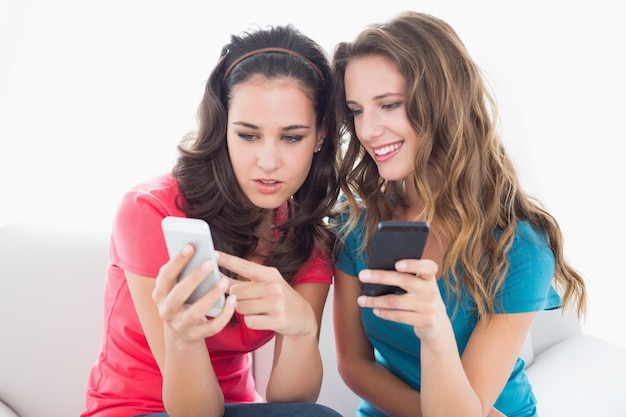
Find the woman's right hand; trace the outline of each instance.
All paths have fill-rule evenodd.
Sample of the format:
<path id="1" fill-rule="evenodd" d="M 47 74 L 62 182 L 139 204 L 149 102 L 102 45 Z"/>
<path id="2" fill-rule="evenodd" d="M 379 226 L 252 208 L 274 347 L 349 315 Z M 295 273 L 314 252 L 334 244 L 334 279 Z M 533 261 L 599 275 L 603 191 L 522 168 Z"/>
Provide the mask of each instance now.
<path id="1" fill-rule="evenodd" d="M 435 339 L 447 333 L 451 325 L 437 282 L 437 264 L 430 260 L 406 259 L 396 262 L 394 271 L 363 269 L 359 274 L 359 278 L 362 282 L 397 286 L 405 290 L 405 294 L 398 295 L 370 296 L 359 296 L 357 301 L 361 307 L 372 307 L 375 315 L 381 318 L 412 326 L 416 335 L 422 342 Z"/>
<path id="2" fill-rule="evenodd" d="M 194 290 L 212 269 L 216 267 L 212 262 L 206 261 L 188 275 L 178 282 L 177 278 L 194 253 L 193 246 L 188 245 L 179 253 L 162 266 L 156 279 L 156 285 L 152 294 L 152 299 L 156 303 L 159 314 L 168 328 L 176 337 L 188 342 L 196 342 L 219 333 L 230 321 L 235 311 L 236 297 L 232 296 L 227 297 L 224 307 L 220 314 L 214 318 L 208 320 L 204 313 L 223 295 L 228 291 L 229 279 L 224 276 L 203 296 L 191 305 L 184 303 Z"/>

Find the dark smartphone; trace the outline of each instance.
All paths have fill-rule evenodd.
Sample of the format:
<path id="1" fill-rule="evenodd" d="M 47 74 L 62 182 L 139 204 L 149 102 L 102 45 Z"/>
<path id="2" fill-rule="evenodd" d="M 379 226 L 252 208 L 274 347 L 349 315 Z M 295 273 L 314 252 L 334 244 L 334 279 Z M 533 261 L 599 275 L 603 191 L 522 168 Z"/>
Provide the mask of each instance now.
<path id="1" fill-rule="evenodd" d="M 430 229 L 428 222 L 420 222 L 398 221 L 380 221 L 377 230 L 373 238 L 368 264 L 368 269 L 394 270 L 394 265 L 398 260 L 405 259 L 420 259 L 422 255 Z M 388 294 L 400 294 L 407 293 L 401 287 L 378 284 L 365 283 L 363 287 L 363 294 L 370 296 L 378 296 Z"/>

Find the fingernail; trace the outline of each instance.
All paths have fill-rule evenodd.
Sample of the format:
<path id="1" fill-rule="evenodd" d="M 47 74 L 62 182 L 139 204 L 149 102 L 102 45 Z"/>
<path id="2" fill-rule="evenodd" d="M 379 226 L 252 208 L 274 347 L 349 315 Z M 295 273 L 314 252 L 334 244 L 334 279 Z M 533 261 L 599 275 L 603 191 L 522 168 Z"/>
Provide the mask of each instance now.
<path id="1" fill-rule="evenodd" d="M 359 296 L 357 299 L 357 303 L 361 306 L 365 304 L 365 296 Z"/>
<path id="2" fill-rule="evenodd" d="M 217 283 L 218 289 L 223 290 L 225 290 L 228 286 L 228 279 L 224 278 L 220 278 L 220 279 Z"/>
<path id="3" fill-rule="evenodd" d="M 371 271 L 366 269 L 359 271 L 359 279 L 362 281 L 366 281 L 370 279 L 371 275 Z"/>
<path id="4" fill-rule="evenodd" d="M 201 264 L 201 268 L 202 272 L 207 272 L 212 269 L 212 265 L 211 261 L 206 261 Z"/>
<path id="5" fill-rule="evenodd" d="M 184 245 L 183 252 L 182 250 L 183 255 L 187 256 L 191 254 L 193 250 L 193 247 L 190 245 L 186 245 L 185 247 Z"/>

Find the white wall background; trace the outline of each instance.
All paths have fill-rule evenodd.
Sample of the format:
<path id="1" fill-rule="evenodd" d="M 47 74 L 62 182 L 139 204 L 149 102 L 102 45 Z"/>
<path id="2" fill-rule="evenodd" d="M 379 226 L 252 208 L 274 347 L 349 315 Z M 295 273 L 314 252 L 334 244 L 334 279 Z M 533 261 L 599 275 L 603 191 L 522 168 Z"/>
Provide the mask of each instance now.
<path id="1" fill-rule="evenodd" d="M 565 235 L 565 255 L 587 279 L 591 306 L 584 330 L 626 347 L 626 288 L 624 268 L 626 226 L 623 218 L 624 166 L 622 152 L 624 148 L 626 27 L 619 3 L 611 0 L 584 1 L 568 0 L 505 2 L 497 0 L 324 1 L 170 1 L 0 0 L 0 225 L 23 220 L 85 228 L 108 228 L 119 198 L 133 183 L 170 169 L 180 137 L 195 126 L 195 114 L 206 79 L 229 35 L 253 25 L 293 23 L 332 52 L 336 41 L 351 39 L 366 23 L 388 19 L 398 11 L 410 8 L 435 14 L 453 25 L 489 78 L 500 104 L 503 135 L 527 191 L 539 198 L 558 219 Z"/>

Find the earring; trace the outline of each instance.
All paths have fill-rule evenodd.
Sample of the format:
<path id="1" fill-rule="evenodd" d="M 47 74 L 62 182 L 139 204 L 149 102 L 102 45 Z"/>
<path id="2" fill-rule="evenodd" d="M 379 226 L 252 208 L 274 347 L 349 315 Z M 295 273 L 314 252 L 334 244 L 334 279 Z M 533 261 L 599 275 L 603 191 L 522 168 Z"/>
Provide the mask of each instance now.
<path id="1" fill-rule="evenodd" d="M 314 153 L 316 153 L 322 150 L 320 149 L 322 148 L 320 145 L 319 147 L 315 149 Z"/>

